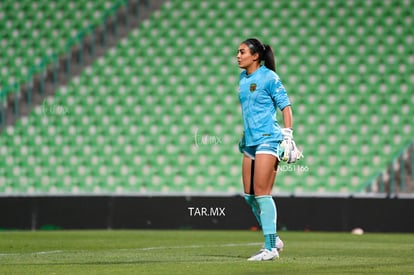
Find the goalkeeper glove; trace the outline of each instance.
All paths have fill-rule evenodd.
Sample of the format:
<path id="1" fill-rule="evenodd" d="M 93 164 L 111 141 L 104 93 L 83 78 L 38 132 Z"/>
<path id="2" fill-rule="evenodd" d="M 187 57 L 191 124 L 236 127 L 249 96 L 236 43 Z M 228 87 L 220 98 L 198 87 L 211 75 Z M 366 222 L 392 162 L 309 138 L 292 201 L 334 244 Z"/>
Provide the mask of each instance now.
<path id="1" fill-rule="evenodd" d="M 280 146 L 282 150 L 281 154 L 279 154 L 279 159 L 288 163 L 294 163 L 298 160 L 303 157 L 303 156 L 302 152 L 298 149 L 294 140 L 293 139 L 293 130 L 289 128 L 282 128 L 283 141 L 281 142 Z"/>

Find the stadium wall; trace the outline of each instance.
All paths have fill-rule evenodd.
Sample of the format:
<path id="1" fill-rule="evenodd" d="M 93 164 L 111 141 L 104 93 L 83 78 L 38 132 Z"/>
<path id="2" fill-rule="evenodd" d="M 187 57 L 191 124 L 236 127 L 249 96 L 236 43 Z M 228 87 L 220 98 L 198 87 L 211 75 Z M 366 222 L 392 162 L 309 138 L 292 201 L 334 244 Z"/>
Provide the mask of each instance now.
<path id="1" fill-rule="evenodd" d="M 0 198 L 0 228 L 4 230 L 82 229 L 254 229 L 257 225 L 252 214 L 241 196 L 223 197 L 184 196 L 152 197 L 130 196 L 59 196 L 55 197 L 45 196 L 41 197 L 6 197 Z M 411 215 L 414 211 L 414 199 L 403 198 L 315 197 L 291 197 L 275 197 L 279 213 L 278 222 L 279 230 L 308 231 L 348 231 L 359 226 L 368 232 L 414 232 L 414 220 Z"/>

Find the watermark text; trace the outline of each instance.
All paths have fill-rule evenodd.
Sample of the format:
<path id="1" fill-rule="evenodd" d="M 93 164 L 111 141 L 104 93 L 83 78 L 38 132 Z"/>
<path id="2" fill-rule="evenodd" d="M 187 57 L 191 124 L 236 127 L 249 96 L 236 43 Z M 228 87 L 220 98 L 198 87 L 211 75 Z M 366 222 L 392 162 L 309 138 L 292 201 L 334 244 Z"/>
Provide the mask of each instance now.
<path id="1" fill-rule="evenodd" d="M 195 145 L 198 149 L 199 146 L 210 145 L 216 145 L 223 144 L 223 137 L 214 135 L 209 135 L 203 134 L 205 135 L 201 135 L 198 133 L 198 129 L 196 129 L 194 135 L 194 139 Z"/>
<path id="2" fill-rule="evenodd" d="M 213 217 L 226 216 L 224 207 L 188 207 L 190 217 L 191 216 L 209 217 Z"/>
<path id="3" fill-rule="evenodd" d="M 289 164 L 282 164 L 277 167 L 277 171 L 278 173 L 291 172 L 301 173 L 305 173 L 309 172 L 309 168 L 307 165 Z"/>
<path id="4" fill-rule="evenodd" d="M 45 101 L 43 101 L 41 108 L 42 110 L 42 114 L 48 116 L 64 116 L 69 114 L 69 108 L 66 106 L 55 104 L 50 104 Z"/>

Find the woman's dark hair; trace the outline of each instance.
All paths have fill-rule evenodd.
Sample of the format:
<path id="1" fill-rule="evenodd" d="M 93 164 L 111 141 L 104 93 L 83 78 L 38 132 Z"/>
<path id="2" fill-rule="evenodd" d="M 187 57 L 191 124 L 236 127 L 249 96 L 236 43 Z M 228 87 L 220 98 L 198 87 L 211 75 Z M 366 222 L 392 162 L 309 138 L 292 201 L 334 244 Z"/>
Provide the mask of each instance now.
<path id="1" fill-rule="evenodd" d="M 275 59 L 274 55 L 273 50 L 270 45 L 263 44 L 261 41 L 255 38 L 248 38 L 250 39 L 246 39 L 243 43 L 247 45 L 249 48 L 252 54 L 258 53 L 260 61 L 264 61 L 264 65 L 269 69 L 273 71 L 275 71 L 276 70 Z"/>

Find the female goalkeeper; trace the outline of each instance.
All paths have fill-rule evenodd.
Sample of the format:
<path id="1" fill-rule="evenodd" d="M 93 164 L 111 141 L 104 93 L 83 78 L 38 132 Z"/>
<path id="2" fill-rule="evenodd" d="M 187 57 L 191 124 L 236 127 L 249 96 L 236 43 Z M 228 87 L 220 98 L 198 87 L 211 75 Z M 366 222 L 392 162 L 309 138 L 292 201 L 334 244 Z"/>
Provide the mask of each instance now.
<path id="1" fill-rule="evenodd" d="M 297 149 L 293 139 L 291 104 L 286 91 L 279 77 L 275 72 L 275 60 L 273 51 L 271 47 L 254 38 L 250 38 L 241 43 L 238 49 L 237 58 L 239 67 L 244 70 L 240 73 L 239 90 L 239 98 L 241 106 L 244 125 L 244 134 L 239 144 L 240 153 L 243 153 L 242 173 L 245 197 L 246 202 L 250 205 L 255 216 L 262 229 L 265 241 L 264 246 L 259 252 L 247 260 L 253 261 L 272 260 L 279 257 L 278 250 L 282 248 L 283 242 L 278 238 L 276 228 L 277 210 L 271 194 L 276 175 L 278 165 L 280 160 L 292 163 L 299 159 L 301 154 Z M 276 107 L 282 111 L 284 128 L 280 127 L 276 118 Z"/>

